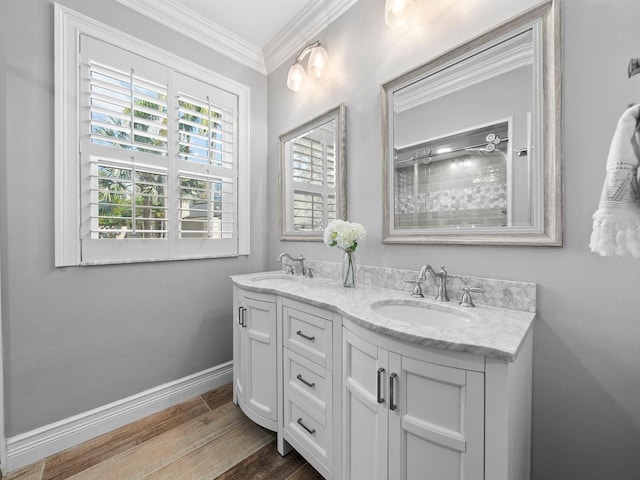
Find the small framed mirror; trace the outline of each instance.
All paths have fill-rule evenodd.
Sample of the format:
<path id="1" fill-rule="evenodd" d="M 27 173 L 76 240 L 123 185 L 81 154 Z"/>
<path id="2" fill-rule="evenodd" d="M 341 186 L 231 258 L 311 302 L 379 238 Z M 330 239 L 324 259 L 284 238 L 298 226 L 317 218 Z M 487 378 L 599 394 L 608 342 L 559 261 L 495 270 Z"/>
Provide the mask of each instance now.
<path id="1" fill-rule="evenodd" d="M 384 243 L 415 243 L 537 245 L 558 246 L 562 244 L 562 223 L 560 45 L 559 10 L 549 1 L 407 73 L 388 82 L 382 88 L 384 160 Z"/>
<path id="2" fill-rule="evenodd" d="M 339 106 L 280 136 L 280 216 L 281 240 L 322 241 L 324 228 L 331 219 L 346 219 L 346 121 L 344 103 Z"/>

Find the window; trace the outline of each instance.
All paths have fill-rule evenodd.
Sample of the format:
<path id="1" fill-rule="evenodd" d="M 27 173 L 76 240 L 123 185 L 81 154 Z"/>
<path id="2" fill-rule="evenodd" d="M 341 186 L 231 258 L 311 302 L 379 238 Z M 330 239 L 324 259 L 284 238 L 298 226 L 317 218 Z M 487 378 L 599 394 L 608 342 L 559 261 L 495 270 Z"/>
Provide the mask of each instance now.
<path id="1" fill-rule="evenodd" d="M 329 221 L 336 218 L 336 165 L 334 149 L 334 139 L 333 124 L 328 124 L 323 127 L 291 140 L 291 184 L 293 188 L 293 201 L 292 222 L 294 231 L 307 232 L 322 231 Z"/>
<path id="2" fill-rule="evenodd" d="M 56 19 L 64 18 L 56 32 L 56 142 L 56 266 L 218 257 L 248 254 L 248 89 L 225 78 L 56 5 Z"/>

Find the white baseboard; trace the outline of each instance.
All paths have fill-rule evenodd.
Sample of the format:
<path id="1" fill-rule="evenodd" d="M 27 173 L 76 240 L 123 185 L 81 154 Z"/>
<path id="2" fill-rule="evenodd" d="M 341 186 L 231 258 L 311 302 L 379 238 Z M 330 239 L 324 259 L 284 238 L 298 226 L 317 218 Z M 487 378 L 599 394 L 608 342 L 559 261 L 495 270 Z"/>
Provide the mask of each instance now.
<path id="1" fill-rule="evenodd" d="M 174 405 L 182 402 L 232 381 L 233 362 L 228 362 L 217 366 L 154 388 L 112 403 L 7 439 L 7 460 L 5 473 L 11 472 L 59 452 Z"/>

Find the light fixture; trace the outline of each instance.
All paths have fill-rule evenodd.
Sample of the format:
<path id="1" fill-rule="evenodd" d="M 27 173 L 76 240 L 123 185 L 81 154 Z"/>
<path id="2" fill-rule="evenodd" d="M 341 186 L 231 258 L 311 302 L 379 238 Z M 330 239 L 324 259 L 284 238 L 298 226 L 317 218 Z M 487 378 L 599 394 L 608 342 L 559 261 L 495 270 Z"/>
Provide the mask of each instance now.
<path id="1" fill-rule="evenodd" d="M 287 84 L 288 88 L 294 91 L 300 91 L 305 82 L 306 74 L 304 68 L 300 64 L 296 63 L 292 65 L 289 71 L 287 79 Z"/>
<path id="2" fill-rule="evenodd" d="M 308 70 L 311 75 L 317 78 L 321 77 L 328 63 L 328 55 L 325 49 L 321 45 L 319 40 L 304 47 L 300 54 L 296 58 L 294 63 L 289 70 L 287 78 L 287 84 L 288 88 L 294 91 L 299 91 L 303 88 L 306 78 L 306 72 L 300 63 L 308 53 L 309 55 L 308 66 Z"/>
<path id="3" fill-rule="evenodd" d="M 415 5 L 415 0 L 386 0 L 385 7 L 385 22 L 390 27 L 402 27 L 408 24 L 413 12 Z"/>

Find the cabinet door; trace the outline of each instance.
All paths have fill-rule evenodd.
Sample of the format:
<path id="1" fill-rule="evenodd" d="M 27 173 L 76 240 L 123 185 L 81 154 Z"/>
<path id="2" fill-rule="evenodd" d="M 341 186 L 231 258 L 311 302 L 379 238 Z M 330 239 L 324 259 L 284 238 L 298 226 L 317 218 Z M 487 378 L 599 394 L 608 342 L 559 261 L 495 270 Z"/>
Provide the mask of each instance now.
<path id="1" fill-rule="evenodd" d="M 482 373 L 438 365 L 390 353 L 389 358 L 390 383 L 389 438 L 389 479 L 413 479 L 480 480 L 484 478 L 484 377 Z"/>
<path id="2" fill-rule="evenodd" d="M 245 351 L 246 337 L 242 323 L 244 303 L 244 297 L 239 293 L 234 290 L 234 298 L 233 309 L 234 313 L 233 346 L 233 361 L 234 367 L 233 372 L 234 388 L 233 395 L 234 403 L 239 404 L 240 402 L 244 403 L 244 387 L 246 371 L 246 358 Z"/>
<path id="3" fill-rule="evenodd" d="M 343 478 L 353 480 L 379 480 L 387 478 L 387 466 L 388 416 L 384 387 L 386 383 L 387 351 L 367 342 L 345 329 L 343 333 L 343 362 L 344 400 L 343 405 L 344 425 L 343 440 L 344 438 Z M 378 390 L 379 377 L 382 391 Z"/>
<path id="4" fill-rule="evenodd" d="M 255 414 L 272 421 L 277 421 L 276 368 L 276 303 L 263 301 L 245 296 L 244 301 L 244 333 L 246 337 L 244 356 L 245 361 L 244 378 L 244 403 Z"/>

